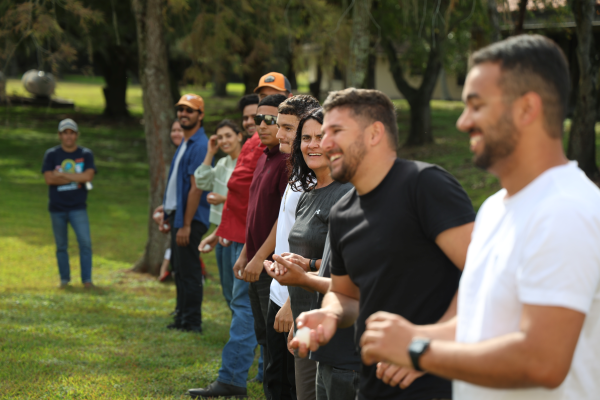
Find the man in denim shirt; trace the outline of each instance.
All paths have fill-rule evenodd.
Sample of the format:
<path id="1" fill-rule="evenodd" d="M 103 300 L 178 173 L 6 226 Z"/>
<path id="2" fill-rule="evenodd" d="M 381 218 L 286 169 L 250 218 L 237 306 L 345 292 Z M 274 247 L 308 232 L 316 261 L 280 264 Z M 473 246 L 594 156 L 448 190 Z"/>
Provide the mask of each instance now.
<path id="1" fill-rule="evenodd" d="M 171 231 L 172 264 L 174 269 L 177 292 L 177 305 L 174 322 L 167 328 L 202 333 L 201 306 L 203 295 L 201 263 L 198 247 L 203 235 L 207 232 L 209 225 L 209 205 L 206 199 L 207 194 L 197 188 L 195 184 L 194 172 L 202 163 L 207 152 L 208 140 L 202 126 L 204 103 L 202 98 L 194 94 L 185 94 L 176 105 L 178 119 L 184 131 L 184 139 L 178 148 L 172 162 L 163 202 L 166 221 L 160 225 L 163 232 Z"/>

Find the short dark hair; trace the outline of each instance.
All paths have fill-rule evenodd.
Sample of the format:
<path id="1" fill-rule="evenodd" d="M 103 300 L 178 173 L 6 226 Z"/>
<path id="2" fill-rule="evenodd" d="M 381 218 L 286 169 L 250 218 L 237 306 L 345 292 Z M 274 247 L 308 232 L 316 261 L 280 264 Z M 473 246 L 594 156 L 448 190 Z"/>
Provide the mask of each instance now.
<path id="1" fill-rule="evenodd" d="M 292 190 L 297 192 L 302 191 L 307 192 L 314 189 L 316 186 L 316 176 L 313 170 L 308 167 L 301 150 L 301 140 L 303 127 L 308 120 L 315 120 L 322 125 L 323 123 L 323 109 L 320 107 L 313 110 L 302 118 L 298 126 L 295 138 L 292 144 L 291 154 L 287 161 L 290 174 L 289 182 Z"/>
<path id="2" fill-rule="evenodd" d="M 245 95 L 239 100 L 238 105 L 239 111 L 243 113 L 244 110 L 246 106 L 259 103 L 259 98 L 257 94 L 248 94 L 246 95 Z"/>
<path id="3" fill-rule="evenodd" d="M 505 100 L 511 102 L 528 92 L 534 92 L 541 96 L 542 101 L 545 123 L 549 135 L 554 138 L 562 138 L 563 130 L 563 122 L 566 116 L 570 91 L 570 82 L 568 62 L 561 48 L 549 38 L 539 35 L 524 34 L 506 39 L 488 46 L 472 54 L 469 61 L 471 66 L 488 62 L 493 63 L 499 63 L 502 73 L 499 85 L 507 96 Z"/>
<path id="4" fill-rule="evenodd" d="M 274 94 L 266 97 L 259 102 L 258 107 L 263 106 L 270 106 L 277 107 L 287 99 L 287 96 L 286 96 L 282 94 Z"/>
<path id="5" fill-rule="evenodd" d="M 285 115 L 292 115 L 301 118 L 310 111 L 316 108 L 320 108 L 320 104 L 318 100 L 314 97 L 310 95 L 304 94 L 287 98 L 284 102 L 279 105 L 278 110 L 279 113 Z"/>
<path id="6" fill-rule="evenodd" d="M 357 89 L 352 87 L 343 90 L 331 92 L 328 96 L 323 105 L 325 114 L 335 108 L 341 107 L 349 109 L 355 115 L 363 118 L 372 123 L 378 121 L 384 125 L 390 144 L 395 151 L 398 146 L 398 131 L 396 119 L 396 110 L 391 100 L 383 92 L 372 89 Z"/>
<path id="7" fill-rule="evenodd" d="M 236 134 L 240 134 L 241 130 L 235 122 L 229 119 L 224 119 L 219 123 L 215 129 L 215 133 L 220 129 L 224 127 L 228 127 L 232 129 Z"/>

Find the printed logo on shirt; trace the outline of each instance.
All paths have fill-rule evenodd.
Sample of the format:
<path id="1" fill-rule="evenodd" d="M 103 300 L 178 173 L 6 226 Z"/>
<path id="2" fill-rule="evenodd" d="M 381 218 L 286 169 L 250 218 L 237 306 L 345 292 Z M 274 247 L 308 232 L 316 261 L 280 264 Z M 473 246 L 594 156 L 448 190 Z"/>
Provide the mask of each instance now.
<path id="1" fill-rule="evenodd" d="M 60 172 L 71 173 L 82 173 L 84 169 L 84 158 L 79 158 L 74 160 L 70 159 L 64 159 L 61 165 L 57 165 L 55 169 Z M 64 191 L 70 191 L 79 189 L 82 186 L 76 182 L 72 182 L 65 185 L 61 185 L 57 187 L 57 191 L 61 192 Z"/>

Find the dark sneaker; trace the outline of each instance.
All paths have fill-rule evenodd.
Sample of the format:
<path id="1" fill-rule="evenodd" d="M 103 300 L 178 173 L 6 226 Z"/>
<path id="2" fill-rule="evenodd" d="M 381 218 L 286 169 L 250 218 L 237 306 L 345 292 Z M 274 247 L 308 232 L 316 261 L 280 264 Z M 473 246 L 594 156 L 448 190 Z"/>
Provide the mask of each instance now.
<path id="1" fill-rule="evenodd" d="M 165 328 L 173 330 L 177 330 L 182 328 L 182 325 L 178 322 L 174 322 L 170 324 Z"/>
<path id="2" fill-rule="evenodd" d="M 188 395 L 194 398 L 214 398 L 218 397 L 233 398 L 247 398 L 247 392 L 246 388 L 227 384 L 216 381 L 205 388 L 191 389 L 188 390 Z"/>

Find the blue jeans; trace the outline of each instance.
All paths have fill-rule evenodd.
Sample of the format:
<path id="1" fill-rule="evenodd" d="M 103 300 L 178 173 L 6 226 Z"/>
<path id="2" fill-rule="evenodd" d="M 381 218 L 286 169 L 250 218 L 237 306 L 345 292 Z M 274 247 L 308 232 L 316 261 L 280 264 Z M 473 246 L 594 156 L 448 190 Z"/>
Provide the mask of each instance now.
<path id="1" fill-rule="evenodd" d="M 61 283 L 69 283 L 71 279 L 68 251 L 68 224 L 70 223 L 76 235 L 79 246 L 82 283 L 92 282 L 92 255 L 91 240 L 88 216 L 86 209 L 81 209 L 65 212 L 50 212 L 53 230 L 57 249 L 56 253 Z"/>
<path id="2" fill-rule="evenodd" d="M 231 303 L 233 295 L 233 284 L 235 279 L 233 275 L 233 266 L 237 260 L 237 256 L 233 261 L 231 258 L 236 256 L 236 252 L 229 249 L 236 243 L 234 242 L 230 247 L 224 247 L 218 243 L 215 248 L 216 257 L 219 273 L 220 280 L 222 288 L 222 292 L 229 308 L 231 309 Z M 239 257 L 239 250 L 237 254 Z M 227 265 L 227 268 L 223 267 Z"/>
<path id="3" fill-rule="evenodd" d="M 250 303 L 248 292 L 249 283 L 234 278 L 232 294 L 232 299 L 230 305 L 232 312 L 232 319 L 230 329 L 230 338 L 223 350 L 222 355 L 222 365 L 219 371 L 218 380 L 220 382 L 240 387 L 246 387 L 247 383 L 248 371 L 254 360 L 254 352 L 257 345 L 254 329 L 254 320 Z M 242 243 L 233 242 L 229 247 L 223 248 L 224 251 L 230 250 L 229 260 L 230 264 L 224 264 L 222 267 L 232 269 L 243 247 Z"/>

